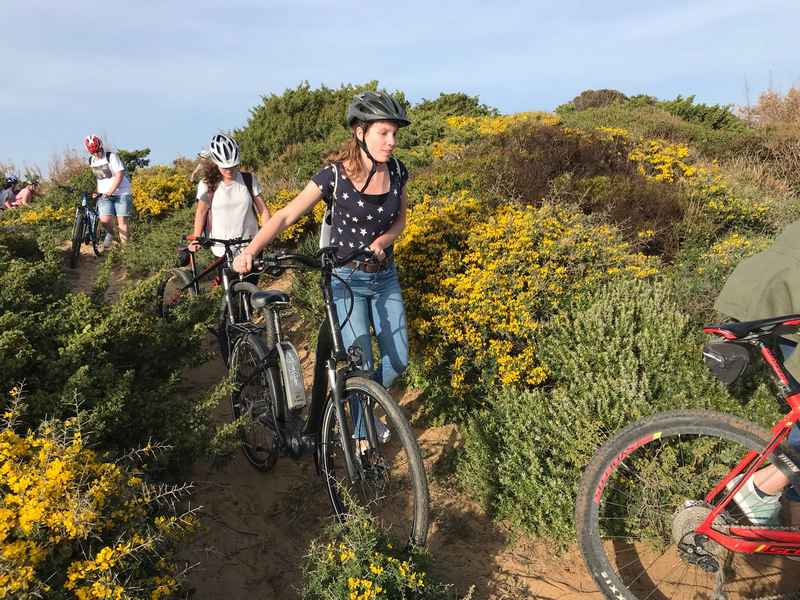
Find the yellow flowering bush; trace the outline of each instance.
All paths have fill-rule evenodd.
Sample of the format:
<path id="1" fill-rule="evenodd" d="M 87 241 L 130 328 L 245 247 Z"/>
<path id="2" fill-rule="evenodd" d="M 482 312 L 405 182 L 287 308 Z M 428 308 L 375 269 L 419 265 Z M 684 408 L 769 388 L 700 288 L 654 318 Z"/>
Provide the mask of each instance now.
<path id="1" fill-rule="evenodd" d="M 63 223 L 71 222 L 74 217 L 75 212 L 75 208 L 59 207 L 55 207 L 47 205 L 38 206 L 34 205 L 28 207 L 20 208 L 4 211 L 4 223 L 11 224 Z"/>
<path id="2" fill-rule="evenodd" d="M 309 232 L 318 231 L 325 211 L 325 202 L 321 201 L 316 204 L 311 212 L 301 217 L 299 221 L 282 233 L 279 239 L 293 246 L 299 243 Z M 278 190 L 273 198 L 267 201 L 267 205 L 271 215 L 288 204 L 301 190 L 292 190 L 283 188 Z"/>
<path id="3" fill-rule="evenodd" d="M 541 364 L 532 340 L 542 321 L 558 313 L 565 305 L 605 281 L 623 274 L 644 278 L 657 273 L 654 260 L 632 251 L 630 245 L 621 240 L 616 230 L 607 224 L 592 224 L 583 214 L 547 205 L 540 208 L 508 205 L 500 207 L 486 225 L 474 231 L 467 240 L 461 272 L 444 278 L 440 290 L 426 295 L 423 301 L 432 308 L 431 326 L 437 334 L 431 339 L 438 347 L 423 354 L 433 360 L 446 359 L 451 375 L 450 384 L 456 392 L 469 393 L 477 383 L 534 386 L 543 382 L 547 376 L 546 367 Z"/>
<path id="4" fill-rule="evenodd" d="M 604 138 L 633 143 L 627 158 L 635 163 L 640 174 L 652 180 L 673 183 L 680 183 L 686 186 L 691 200 L 695 201 L 712 220 L 723 225 L 758 225 L 763 223 L 770 208 L 768 202 L 747 200 L 736 195 L 731 187 L 724 179 L 722 172 L 716 162 L 701 164 L 685 144 L 673 143 L 658 139 L 635 139 L 628 131 L 620 128 L 603 128 L 597 130 Z"/>
<path id="5" fill-rule="evenodd" d="M 554 114 L 543 112 L 522 112 L 508 115 L 494 116 L 451 116 L 446 118 L 446 123 L 451 129 L 472 132 L 481 135 L 496 135 L 502 133 L 511 128 L 521 124 L 559 125 L 560 117 Z"/>
<path id="6" fill-rule="evenodd" d="M 144 483 L 135 469 L 104 460 L 84 442 L 78 419 L 44 422 L 38 430 L 20 434 L 15 431 L 14 422 L 19 410 L 19 388 L 11 389 L 11 401 L 0 417 L 0 575 L 0 598 L 54 597 L 84 600 L 165 597 L 178 589 L 174 565 L 158 556 L 167 556 L 177 540 L 193 526 L 194 517 L 191 513 L 163 515 L 158 500 L 175 499 L 184 489 L 154 488 Z"/>
<path id="7" fill-rule="evenodd" d="M 194 186 L 187 176 L 170 167 L 162 166 L 157 166 L 138 170 L 132 179 L 131 186 L 134 207 L 139 215 L 150 216 L 158 216 L 188 204 L 192 201 L 194 193 Z"/>
<path id="8" fill-rule="evenodd" d="M 336 523 L 329 528 L 323 539 L 312 542 L 306 561 L 304 572 L 304 587 L 302 597 L 307 600 L 320 600 L 332 598 L 351 600 L 373 600 L 399 598 L 412 598 L 420 600 L 444 600 L 449 597 L 447 587 L 432 580 L 425 570 L 426 557 L 422 551 L 412 548 L 404 548 L 380 529 L 369 515 L 357 510 L 344 524 Z"/>
<path id="9" fill-rule="evenodd" d="M 471 231 L 488 215 L 486 207 L 466 190 L 444 197 L 435 197 L 426 194 L 408 210 L 406 227 L 401 238 L 395 243 L 395 257 L 403 275 L 405 304 L 409 309 L 409 330 L 421 338 L 434 334 L 431 321 L 432 313 L 424 300 L 427 294 L 441 292 L 441 284 L 444 276 L 457 273 L 461 268 L 462 255 Z"/>

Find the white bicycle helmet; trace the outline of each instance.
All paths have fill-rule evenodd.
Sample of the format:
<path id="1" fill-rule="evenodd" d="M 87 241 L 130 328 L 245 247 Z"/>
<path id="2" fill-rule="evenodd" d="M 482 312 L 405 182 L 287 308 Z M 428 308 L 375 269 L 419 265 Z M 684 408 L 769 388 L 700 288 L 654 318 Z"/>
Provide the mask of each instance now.
<path id="1" fill-rule="evenodd" d="M 222 168 L 230 168 L 239 165 L 240 160 L 239 155 L 239 147 L 236 141 L 229 137 L 223 134 L 218 134 L 212 137 L 209 147 L 210 158 L 216 165 Z"/>

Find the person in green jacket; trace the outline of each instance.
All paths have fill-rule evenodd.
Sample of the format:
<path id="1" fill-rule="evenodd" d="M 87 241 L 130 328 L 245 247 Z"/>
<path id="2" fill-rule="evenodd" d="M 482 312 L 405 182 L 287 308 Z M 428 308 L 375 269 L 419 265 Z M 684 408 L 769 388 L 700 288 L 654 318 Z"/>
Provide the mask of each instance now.
<path id="1" fill-rule="evenodd" d="M 796 221 L 785 228 L 769 248 L 742 261 L 727 280 L 714 305 L 717 311 L 739 321 L 749 321 L 800 313 L 800 221 Z M 734 501 L 754 525 L 773 525 L 778 523 L 781 505 L 780 500 L 782 494 L 789 507 L 789 514 L 800 509 L 800 495 L 794 488 L 789 486 L 789 479 L 772 464 L 756 473 L 734 497 Z M 784 337 L 779 344 L 784 360 L 784 366 L 795 384 L 800 378 L 800 352 L 795 352 L 797 341 Z M 788 440 L 790 447 L 800 453 L 800 427 L 796 424 L 790 433 Z M 735 478 L 728 486 L 732 488 L 739 479 Z"/>

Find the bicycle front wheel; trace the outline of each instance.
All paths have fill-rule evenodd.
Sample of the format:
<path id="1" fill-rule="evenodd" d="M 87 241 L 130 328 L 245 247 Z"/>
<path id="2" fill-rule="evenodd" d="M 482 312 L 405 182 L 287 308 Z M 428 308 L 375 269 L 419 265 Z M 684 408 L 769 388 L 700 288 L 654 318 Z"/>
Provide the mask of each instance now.
<path id="1" fill-rule="evenodd" d="M 249 334 L 238 337 L 230 356 L 229 377 L 233 390 L 230 396 L 232 406 L 233 418 L 245 457 L 256 468 L 262 471 L 269 471 L 274 465 L 278 456 L 278 441 L 273 412 L 281 391 L 274 368 L 265 365 L 269 353 L 263 341 L 255 335 Z"/>
<path id="2" fill-rule="evenodd" d="M 84 235 L 85 227 L 85 216 L 79 209 L 76 212 L 75 222 L 73 228 L 71 240 L 71 246 L 69 260 L 70 268 L 74 268 L 77 266 Z"/>
<path id="3" fill-rule="evenodd" d="M 584 472 L 576 505 L 576 526 L 581 553 L 596 583 L 608 598 L 667 600 L 674 598 L 741 599 L 797 597 L 800 587 L 800 564 L 780 556 L 733 553 L 703 536 L 696 536 L 693 531 L 710 513 L 711 507 L 704 502 L 705 495 L 750 451 L 762 449 L 769 442 L 769 434 L 753 424 L 724 414 L 707 411 L 673 411 L 644 419 L 624 429 L 602 446 Z M 715 522 L 715 527 L 723 528 L 730 524 L 752 525 L 732 502 Z"/>
<path id="4" fill-rule="evenodd" d="M 422 546 L 426 543 L 429 520 L 429 497 L 425 470 L 414 434 L 402 410 L 385 389 L 376 382 L 358 377 L 353 377 L 346 380 L 344 409 L 348 435 L 341 435 L 333 397 L 329 396 L 323 418 L 321 446 L 321 467 L 333 508 L 339 518 L 344 518 L 350 512 L 348 506 L 353 503 L 375 516 L 380 524 L 400 540 Z M 342 443 L 348 443 L 356 463 L 357 481 L 351 481 L 348 476 Z M 369 428 L 375 432 L 375 436 L 368 435 Z M 375 437 L 375 443 L 370 442 L 369 437 Z"/>

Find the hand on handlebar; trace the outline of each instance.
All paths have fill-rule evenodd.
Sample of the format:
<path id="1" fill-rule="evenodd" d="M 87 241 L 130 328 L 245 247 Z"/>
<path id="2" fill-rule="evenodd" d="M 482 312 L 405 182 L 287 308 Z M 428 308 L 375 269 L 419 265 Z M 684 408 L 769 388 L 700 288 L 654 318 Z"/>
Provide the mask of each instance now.
<path id="1" fill-rule="evenodd" d="M 386 259 L 386 255 L 384 249 L 380 247 L 380 246 L 373 242 L 374 243 L 369 246 L 368 250 L 372 252 L 375 258 L 378 262 L 382 262 Z"/>
<path id="2" fill-rule="evenodd" d="M 233 265 L 233 269 L 237 272 L 243 274 L 249 273 L 253 267 L 253 256 L 248 253 L 241 253 L 234 258 Z"/>

